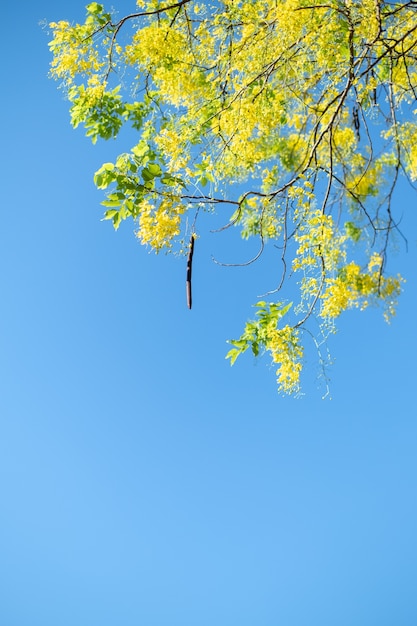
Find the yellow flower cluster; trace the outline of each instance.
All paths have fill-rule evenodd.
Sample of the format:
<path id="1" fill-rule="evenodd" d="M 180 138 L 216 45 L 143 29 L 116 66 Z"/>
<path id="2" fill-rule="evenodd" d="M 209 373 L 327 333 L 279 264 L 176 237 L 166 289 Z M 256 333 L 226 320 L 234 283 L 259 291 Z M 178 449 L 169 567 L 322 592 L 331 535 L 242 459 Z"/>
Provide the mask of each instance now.
<path id="1" fill-rule="evenodd" d="M 78 92 L 78 96 L 80 100 L 84 106 L 93 107 L 100 101 L 104 93 L 105 89 L 104 83 L 102 83 L 97 75 L 94 75 L 89 78 L 87 82 L 87 86 L 83 92 Z"/>
<path id="2" fill-rule="evenodd" d="M 337 127 L 333 134 L 333 138 L 334 148 L 338 151 L 338 155 L 345 160 L 348 158 L 350 158 L 357 145 L 357 139 L 354 131 L 350 125 L 345 127 Z"/>
<path id="3" fill-rule="evenodd" d="M 395 130 L 395 135 L 399 142 L 400 143 L 403 161 L 412 180 L 417 180 L 417 122 L 406 122 L 397 127 Z M 394 131 L 389 131 L 383 134 L 385 137 L 394 136 Z M 415 115 L 417 113 L 417 109 L 414 112 Z"/>
<path id="4" fill-rule="evenodd" d="M 343 245 L 347 239 L 347 235 L 342 235 L 338 233 L 332 217 L 324 214 L 318 210 L 313 210 L 304 219 L 297 231 L 294 238 L 299 244 L 293 263 L 293 269 L 296 271 L 324 265 L 325 271 L 331 271 L 338 267 L 345 257 L 345 253 Z"/>
<path id="5" fill-rule="evenodd" d="M 178 172 L 180 169 L 185 168 L 190 157 L 189 151 L 187 149 L 187 144 L 188 134 L 186 129 L 180 134 L 174 128 L 163 128 L 155 138 L 155 143 L 164 155 L 170 171 Z"/>
<path id="6" fill-rule="evenodd" d="M 104 65 L 99 59 L 99 54 L 95 47 L 90 44 L 89 37 L 92 34 L 91 27 L 78 25 L 72 26 L 66 21 L 49 23 L 54 35 L 50 42 L 49 46 L 54 55 L 51 64 L 51 76 L 56 79 L 61 79 L 65 81 L 67 85 L 71 85 L 74 81 L 75 76 L 80 74 L 89 75 L 99 71 Z"/>
<path id="7" fill-rule="evenodd" d="M 296 393 L 299 389 L 302 366 L 301 360 L 303 356 L 303 350 L 299 343 L 298 331 L 288 325 L 280 329 L 271 329 L 268 333 L 268 337 L 264 347 L 271 352 L 273 362 L 280 365 L 276 371 L 277 379 L 279 390 L 285 393 Z"/>
<path id="8" fill-rule="evenodd" d="M 378 254 L 372 254 L 367 267 L 367 271 L 363 271 L 357 263 L 352 262 L 346 265 L 340 270 L 336 278 L 327 278 L 325 282 L 325 289 L 322 297 L 322 306 L 320 314 L 322 318 L 333 319 L 337 317 L 344 311 L 350 308 L 367 308 L 369 304 L 376 304 L 381 303 L 385 308 L 384 316 L 387 321 L 395 314 L 396 299 L 401 292 L 401 277 L 382 277 L 382 257 Z"/>
<path id="9" fill-rule="evenodd" d="M 181 216 L 185 209 L 185 207 L 179 203 L 174 206 L 171 198 L 162 201 L 158 207 L 146 200 L 142 202 L 140 209 L 139 228 L 136 234 L 142 244 L 149 244 L 157 253 L 164 248 L 170 248 L 174 237 L 178 236 L 180 232 Z"/>
<path id="10" fill-rule="evenodd" d="M 385 159 L 378 159 L 371 165 L 368 158 L 356 152 L 350 160 L 350 173 L 347 179 L 347 186 L 354 196 L 362 200 L 375 195 L 379 192 L 383 180 L 384 168 L 390 163 Z"/>
<path id="11" fill-rule="evenodd" d="M 194 57 L 190 50 L 185 34 L 167 25 L 163 26 L 155 23 L 141 29 L 133 36 L 131 44 L 125 47 L 125 60 L 129 65 L 138 66 L 140 70 L 146 70 L 152 66 L 152 77 L 161 95 L 171 104 L 177 107 L 184 106 L 191 107 L 196 97 L 201 98 L 201 89 L 206 84 L 204 73 L 197 68 Z"/>

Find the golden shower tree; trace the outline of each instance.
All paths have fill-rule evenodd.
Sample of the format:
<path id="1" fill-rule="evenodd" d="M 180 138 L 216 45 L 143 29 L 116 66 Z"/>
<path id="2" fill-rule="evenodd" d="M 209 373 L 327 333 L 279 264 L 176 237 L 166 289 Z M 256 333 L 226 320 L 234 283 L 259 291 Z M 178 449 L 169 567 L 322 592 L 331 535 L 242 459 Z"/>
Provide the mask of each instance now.
<path id="1" fill-rule="evenodd" d="M 417 2 L 387 2 L 380 0 L 221 0 L 215 2 L 138 0 L 130 15 L 116 17 L 95 1 L 88 5 L 85 23 L 53 22 L 51 75 L 60 81 L 70 101 L 72 126 L 82 124 L 91 140 L 114 138 L 124 124 L 131 124 L 137 133 L 131 152 L 118 155 L 113 163 L 104 163 L 94 176 L 97 187 L 106 191 L 105 216 L 117 229 L 122 220 L 133 217 L 140 241 L 156 250 L 189 251 L 183 242 L 198 236 L 198 211 L 225 216 L 223 229 L 239 228 L 243 239 L 256 238 L 260 251 L 249 263 L 259 258 L 268 242 L 274 243 L 278 260 L 271 269 L 271 291 L 264 301 L 256 303 L 257 313 L 227 355 L 232 362 L 250 347 L 255 355 L 269 350 L 276 366 L 280 391 L 297 393 L 303 361 L 303 338 L 310 336 L 309 323 L 318 321 L 320 338 L 333 330 L 336 318 L 348 308 L 380 304 L 387 319 L 393 314 L 402 278 L 386 275 L 386 261 L 392 234 L 399 232 L 392 199 L 400 174 L 412 181 L 417 178 Z M 294 275 L 300 290 L 297 303 L 285 299 L 287 283 Z"/>

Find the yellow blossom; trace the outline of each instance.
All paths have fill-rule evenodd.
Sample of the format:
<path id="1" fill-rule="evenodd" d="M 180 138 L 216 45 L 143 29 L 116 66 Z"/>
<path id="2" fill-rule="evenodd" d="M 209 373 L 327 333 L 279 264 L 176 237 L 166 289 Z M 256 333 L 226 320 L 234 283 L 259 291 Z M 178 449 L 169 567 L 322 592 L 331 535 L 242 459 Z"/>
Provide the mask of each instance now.
<path id="1" fill-rule="evenodd" d="M 302 368 L 301 360 L 303 356 L 303 350 L 299 343 L 298 331 L 288 325 L 280 329 L 273 328 L 268 334 L 266 342 L 266 349 L 271 352 L 273 362 L 280 365 L 276 371 L 278 386 L 281 391 L 285 393 L 293 393 L 299 390 L 300 376 Z"/>

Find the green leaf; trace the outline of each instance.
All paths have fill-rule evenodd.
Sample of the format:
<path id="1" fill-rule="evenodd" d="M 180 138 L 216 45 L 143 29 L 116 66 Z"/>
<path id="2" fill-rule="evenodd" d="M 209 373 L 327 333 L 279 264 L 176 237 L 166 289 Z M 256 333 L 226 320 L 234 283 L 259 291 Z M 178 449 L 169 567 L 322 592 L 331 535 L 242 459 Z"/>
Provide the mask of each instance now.
<path id="1" fill-rule="evenodd" d="M 150 163 L 142 170 L 141 175 L 142 177 L 145 182 L 151 181 L 156 177 L 160 176 L 162 173 L 161 167 L 156 163 Z"/>
<path id="2" fill-rule="evenodd" d="M 162 173 L 161 167 L 156 163 L 149 163 L 147 166 L 147 168 L 154 177 L 157 177 L 161 175 Z"/>
<path id="3" fill-rule="evenodd" d="M 112 209 L 107 211 L 106 211 L 103 218 L 102 217 L 103 221 L 113 219 L 114 217 L 118 212 L 117 210 Z"/>
<path id="4" fill-rule="evenodd" d="M 113 217 L 113 225 L 115 230 L 117 230 L 119 228 L 121 221 L 122 218 L 120 212 L 116 212 Z"/>
<path id="5" fill-rule="evenodd" d="M 238 340 L 231 340 L 230 343 L 236 347 L 242 350 L 245 350 L 247 347 L 247 340 L 245 339 L 240 339 Z"/>
<path id="6" fill-rule="evenodd" d="M 120 200 L 118 199 L 107 199 L 101 202 L 101 203 L 103 206 L 108 207 L 120 206 Z"/>
<path id="7" fill-rule="evenodd" d="M 230 364 L 233 365 L 238 357 L 241 353 L 242 352 L 234 348 L 227 353 L 227 354 L 225 358 L 228 359 L 230 359 Z"/>
<path id="8" fill-rule="evenodd" d="M 104 189 L 108 187 L 110 183 L 114 181 L 116 177 L 116 173 L 114 171 L 114 165 L 111 163 L 106 163 L 94 174 L 94 182 L 98 189 Z"/>
<path id="9" fill-rule="evenodd" d="M 131 151 L 139 159 L 139 163 L 141 162 L 141 158 L 145 156 L 149 151 L 149 146 L 147 142 L 143 140 L 141 140 L 137 145 L 133 147 Z"/>
<path id="10" fill-rule="evenodd" d="M 153 180 L 155 177 L 155 175 L 146 167 L 142 170 L 141 175 L 142 177 L 145 182 L 153 181 Z"/>
<path id="11" fill-rule="evenodd" d="M 105 162 L 107 163 L 104 163 L 98 171 L 98 172 L 105 171 L 113 171 L 114 169 L 114 164 L 110 162 Z"/>
<path id="12" fill-rule="evenodd" d="M 284 307 L 280 310 L 280 318 L 284 316 L 292 307 L 293 306 L 293 302 L 290 302 Z"/>
<path id="13" fill-rule="evenodd" d="M 101 13 L 103 10 L 103 6 L 97 3 L 97 2 L 93 2 L 89 4 L 86 7 L 87 12 L 90 13 L 94 14 Z"/>

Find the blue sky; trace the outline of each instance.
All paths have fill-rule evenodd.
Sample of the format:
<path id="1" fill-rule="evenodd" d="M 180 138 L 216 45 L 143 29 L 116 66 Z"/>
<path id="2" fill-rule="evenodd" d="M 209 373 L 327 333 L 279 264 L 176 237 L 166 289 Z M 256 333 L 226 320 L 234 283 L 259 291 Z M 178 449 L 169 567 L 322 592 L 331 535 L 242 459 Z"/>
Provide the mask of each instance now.
<path id="1" fill-rule="evenodd" d="M 83 3 L 41 0 L 7 5 L 3 11 L 2 174 L 0 356 L 0 623 L 6 626 L 330 626 L 414 626 L 417 622 L 417 496 L 416 325 L 417 195 L 404 186 L 395 198 L 408 241 L 408 253 L 400 241 L 390 267 L 407 278 L 396 319 L 387 327 L 379 311 L 347 313 L 329 344 L 334 362 L 330 371 L 332 400 L 322 401 L 312 361 L 304 381 L 305 396 L 298 400 L 278 396 L 272 368 L 247 356 L 231 368 L 224 358 L 227 339 L 238 335 L 254 301 L 260 269 L 224 269 L 212 263 L 211 254 L 221 250 L 215 236 L 197 240 L 194 262 L 194 306 L 191 312 L 185 307 L 185 260 L 149 254 L 138 242 L 129 223 L 116 232 L 102 218 L 101 196 L 92 183 L 93 171 L 122 150 L 113 142 L 92 146 L 80 131 L 70 129 L 67 103 L 47 75 L 50 56 L 39 20 L 83 19 Z M 131 5 L 125 0 L 117 5 L 127 12 Z"/>

